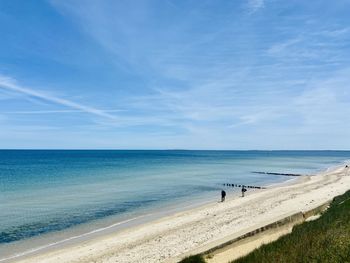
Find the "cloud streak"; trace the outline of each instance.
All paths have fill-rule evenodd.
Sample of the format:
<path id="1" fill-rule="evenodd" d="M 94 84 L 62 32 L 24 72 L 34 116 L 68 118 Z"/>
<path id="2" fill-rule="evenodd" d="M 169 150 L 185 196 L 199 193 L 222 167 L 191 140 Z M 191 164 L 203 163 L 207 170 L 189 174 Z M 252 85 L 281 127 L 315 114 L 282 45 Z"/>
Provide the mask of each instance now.
<path id="1" fill-rule="evenodd" d="M 59 113 L 57 114 L 64 113 L 83 113 L 86 111 L 80 110 L 37 110 L 33 111 L 29 110 L 30 111 L 11 111 L 3 112 L 1 113 L 8 114 L 54 114 Z M 103 112 L 108 113 L 117 112 L 121 112 L 124 110 L 103 110 Z"/>
<path id="2" fill-rule="evenodd" d="M 44 100 L 46 101 L 73 109 L 90 114 L 101 117 L 116 121 L 117 117 L 105 111 L 89 106 L 85 105 L 69 100 L 50 95 L 45 93 L 28 88 L 22 86 L 16 83 L 16 81 L 8 77 L 0 76 L 0 89 L 1 89 L 18 93 L 32 97 Z"/>

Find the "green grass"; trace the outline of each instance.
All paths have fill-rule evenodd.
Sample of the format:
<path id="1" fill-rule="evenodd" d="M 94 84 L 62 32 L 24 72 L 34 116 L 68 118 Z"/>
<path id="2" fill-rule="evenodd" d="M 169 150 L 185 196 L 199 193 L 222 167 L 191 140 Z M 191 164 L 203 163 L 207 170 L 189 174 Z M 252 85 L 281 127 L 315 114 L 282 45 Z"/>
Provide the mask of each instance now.
<path id="1" fill-rule="evenodd" d="M 350 190 L 347 193 L 334 199 L 329 209 L 318 219 L 314 221 L 304 223 L 293 228 L 292 233 L 281 238 L 274 242 L 263 246 L 244 257 L 234 261 L 234 263 L 272 263 L 286 262 L 291 263 L 304 262 L 311 263 L 315 262 L 340 263 L 350 262 Z"/>
<path id="2" fill-rule="evenodd" d="M 195 256 L 191 256 L 187 257 L 180 262 L 182 263 L 205 263 L 205 261 L 201 255 L 193 255 Z"/>
<path id="3" fill-rule="evenodd" d="M 350 190 L 344 194 L 335 198 L 330 207 L 319 219 L 301 224 L 294 227 L 292 233 L 282 237 L 276 241 L 263 246 L 244 257 L 231 262 L 234 263 L 322 263 L 350 263 Z M 198 255 L 186 258 L 180 263 L 204 263 L 205 261 L 202 256 Z"/>

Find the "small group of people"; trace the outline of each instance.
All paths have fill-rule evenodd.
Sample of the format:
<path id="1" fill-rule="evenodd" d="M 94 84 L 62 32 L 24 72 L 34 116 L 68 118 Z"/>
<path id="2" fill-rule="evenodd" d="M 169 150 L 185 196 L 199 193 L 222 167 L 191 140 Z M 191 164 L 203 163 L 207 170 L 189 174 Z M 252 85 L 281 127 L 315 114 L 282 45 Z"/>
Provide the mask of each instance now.
<path id="1" fill-rule="evenodd" d="M 226 193 L 223 189 L 221 192 L 221 202 L 224 202 L 226 197 Z M 241 190 L 242 196 L 243 198 L 244 196 L 244 195 L 247 190 L 245 187 L 246 186 L 242 186 Z"/>

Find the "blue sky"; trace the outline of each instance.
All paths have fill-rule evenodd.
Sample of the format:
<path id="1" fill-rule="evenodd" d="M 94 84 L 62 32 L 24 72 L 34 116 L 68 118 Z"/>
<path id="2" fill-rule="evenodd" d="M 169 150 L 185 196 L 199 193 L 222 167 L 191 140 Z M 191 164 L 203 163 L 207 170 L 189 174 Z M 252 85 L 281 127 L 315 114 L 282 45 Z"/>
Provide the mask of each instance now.
<path id="1" fill-rule="evenodd" d="M 29 0 L 0 0 L 0 148 L 48 148 L 191 149 L 350 149 L 350 0 L 324 1 L 245 0 L 223 1 L 189 1 L 161 0 L 157 1 Z"/>

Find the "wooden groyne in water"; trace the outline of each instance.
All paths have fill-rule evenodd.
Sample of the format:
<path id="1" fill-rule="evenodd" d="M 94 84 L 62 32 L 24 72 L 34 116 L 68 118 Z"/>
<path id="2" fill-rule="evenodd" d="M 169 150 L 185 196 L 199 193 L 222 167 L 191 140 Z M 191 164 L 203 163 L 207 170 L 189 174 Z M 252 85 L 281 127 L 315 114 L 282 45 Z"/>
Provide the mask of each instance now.
<path id="1" fill-rule="evenodd" d="M 301 174 L 285 173 L 268 172 L 267 172 L 253 171 L 250 173 L 260 174 L 273 175 L 288 176 L 304 176 Z"/>
<path id="2" fill-rule="evenodd" d="M 269 175 L 286 176 L 291 176 L 296 177 L 303 176 L 302 174 L 286 173 L 268 172 L 257 171 L 253 171 L 250 173 L 261 174 Z M 236 187 L 241 188 L 241 187 L 245 188 L 258 189 L 266 189 L 266 187 L 257 186 L 247 185 L 240 184 L 228 183 L 224 183 L 223 186 L 230 187 Z"/>
<path id="3" fill-rule="evenodd" d="M 257 186 L 245 185 L 239 184 L 235 184 L 225 183 L 227 184 L 223 184 L 223 186 L 230 187 L 237 187 L 241 188 L 242 187 L 246 188 L 259 189 L 266 189 L 265 187 Z"/>

